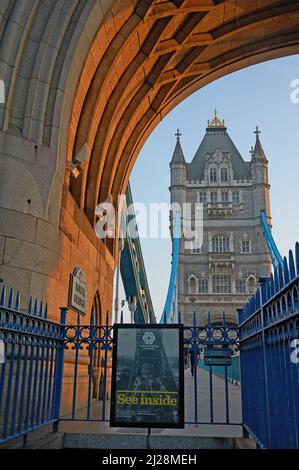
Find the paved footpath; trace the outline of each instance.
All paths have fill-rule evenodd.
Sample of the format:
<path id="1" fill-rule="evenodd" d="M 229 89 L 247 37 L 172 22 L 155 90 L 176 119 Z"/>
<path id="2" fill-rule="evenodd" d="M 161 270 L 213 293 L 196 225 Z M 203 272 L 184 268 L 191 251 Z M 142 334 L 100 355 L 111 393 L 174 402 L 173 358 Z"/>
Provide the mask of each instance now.
<path id="1" fill-rule="evenodd" d="M 196 437 L 213 438 L 235 438 L 242 437 L 242 428 L 240 425 L 212 424 L 186 424 L 184 429 L 152 429 L 152 435 Z M 110 428 L 109 423 L 105 422 L 67 421 L 61 421 L 59 427 L 60 433 L 103 434 L 111 434 L 115 435 L 128 434 L 132 434 L 143 435 L 147 434 L 147 429 L 137 428 Z M 210 422 L 210 405 L 209 382 L 209 373 L 202 369 L 198 369 L 197 379 L 198 379 L 197 397 L 198 403 L 198 421 L 203 422 Z M 224 379 L 213 374 L 213 382 L 214 420 L 218 423 L 225 423 L 225 384 Z M 185 371 L 185 421 L 194 422 L 194 380 L 191 375 L 190 368 Z M 229 399 L 230 421 L 236 423 L 241 423 L 241 398 L 240 387 L 229 383 Z M 52 426 L 48 425 L 30 434 L 28 438 L 29 447 L 36 448 L 48 440 L 51 436 Z M 102 403 L 98 401 L 94 401 L 92 405 L 91 416 L 92 419 L 99 419 L 102 415 Z M 13 447 L 22 445 L 22 440 L 18 439 L 0 447 Z M 86 408 L 77 412 L 76 418 L 86 418 Z M 109 417 L 109 409 L 110 403 L 106 402 L 106 416 Z"/>
<path id="2" fill-rule="evenodd" d="M 225 383 L 224 379 L 213 374 L 213 405 L 214 421 L 218 424 L 186 424 L 184 429 L 153 429 L 152 434 L 173 435 L 208 436 L 209 437 L 242 437 L 242 427 L 238 424 L 242 422 L 241 404 L 241 391 L 240 386 L 228 383 L 229 397 L 229 414 L 231 423 L 239 423 L 229 425 L 225 424 L 226 420 L 225 401 Z M 147 429 L 137 428 L 110 428 L 109 423 L 87 422 L 73 422 L 67 421 L 60 424 L 60 431 L 65 432 L 99 433 L 132 433 L 143 434 L 147 433 Z M 209 374 L 206 370 L 197 368 L 197 392 L 198 414 L 198 422 L 205 423 L 210 423 L 210 395 Z M 185 369 L 185 421 L 193 423 L 195 414 L 194 385 L 194 380 L 191 375 L 190 369 Z M 101 413 L 101 402 L 94 402 L 92 412 L 92 418 L 97 420 Z M 107 404 L 107 416 L 109 416 L 109 401 Z M 76 415 L 79 418 L 81 414 L 80 412 Z"/>

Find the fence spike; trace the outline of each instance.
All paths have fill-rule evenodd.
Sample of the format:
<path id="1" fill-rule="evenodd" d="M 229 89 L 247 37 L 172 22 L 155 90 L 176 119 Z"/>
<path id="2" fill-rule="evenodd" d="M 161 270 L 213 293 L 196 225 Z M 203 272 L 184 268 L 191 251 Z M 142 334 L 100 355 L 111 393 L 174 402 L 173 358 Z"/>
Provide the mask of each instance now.
<path id="1" fill-rule="evenodd" d="M 181 313 L 179 310 L 178 315 L 178 322 L 180 325 L 181 321 Z"/>
<path id="2" fill-rule="evenodd" d="M 42 318 L 43 310 L 43 303 L 41 300 L 40 304 L 39 313 L 39 317 Z"/>
<path id="3" fill-rule="evenodd" d="M 296 266 L 296 273 L 298 277 L 299 275 L 299 242 L 296 242 L 295 249 Z"/>
<path id="4" fill-rule="evenodd" d="M 292 250 L 289 250 L 289 269 L 290 279 L 293 280 L 296 276 L 295 266 L 293 252 Z"/>
<path id="5" fill-rule="evenodd" d="M 279 282 L 278 273 L 276 268 L 274 268 L 274 294 L 275 294 L 280 290 L 279 286 Z"/>
<path id="6" fill-rule="evenodd" d="M 268 301 L 271 297 L 271 278 L 269 278 L 269 280 L 267 282 L 267 299 Z"/>
<path id="7" fill-rule="evenodd" d="M 48 319 L 48 305 L 46 302 L 44 312 L 44 319 Z"/>
<path id="8" fill-rule="evenodd" d="M 15 303 L 15 310 L 18 311 L 19 311 L 20 305 L 20 294 L 18 290 Z"/>
<path id="9" fill-rule="evenodd" d="M 3 284 L 1 295 L 0 302 L 0 306 L 2 306 L 2 308 L 5 304 L 6 292 L 6 288 Z"/>
<path id="10" fill-rule="evenodd" d="M 210 328 L 211 324 L 211 313 L 209 310 L 208 315 L 208 325 Z"/>
<path id="11" fill-rule="evenodd" d="M 275 289 L 274 280 L 273 273 L 271 273 L 270 280 L 271 298 L 272 297 L 273 297 L 275 293 Z"/>
<path id="12" fill-rule="evenodd" d="M 35 316 L 37 316 L 37 308 L 38 310 L 37 305 L 37 299 L 36 297 L 34 305 L 33 314 Z"/>
<path id="13" fill-rule="evenodd" d="M 123 310 L 121 310 L 121 312 L 120 323 L 123 324 Z"/>
<path id="14" fill-rule="evenodd" d="M 193 313 L 193 325 L 195 328 L 196 324 L 196 321 L 195 310 Z"/>
<path id="15" fill-rule="evenodd" d="M 284 283 L 287 284 L 290 282 L 290 278 L 288 264 L 287 259 L 288 258 L 284 257 L 284 274 L 283 272 L 284 276 Z"/>
<path id="16" fill-rule="evenodd" d="M 27 313 L 31 315 L 32 313 L 32 297 L 31 295 L 29 301 L 28 306 Z"/>
<path id="17" fill-rule="evenodd" d="M 12 308 L 13 306 L 13 288 L 11 288 L 10 291 L 8 303 L 8 308 Z"/>
<path id="18" fill-rule="evenodd" d="M 107 309 L 106 316 L 106 326 L 108 326 L 109 322 L 109 316 L 108 311 Z"/>
<path id="19" fill-rule="evenodd" d="M 283 289 L 285 285 L 283 273 L 283 269 L 281 265 L 279 264 L 278 270 L 279 282 L 279 290 Z"/>

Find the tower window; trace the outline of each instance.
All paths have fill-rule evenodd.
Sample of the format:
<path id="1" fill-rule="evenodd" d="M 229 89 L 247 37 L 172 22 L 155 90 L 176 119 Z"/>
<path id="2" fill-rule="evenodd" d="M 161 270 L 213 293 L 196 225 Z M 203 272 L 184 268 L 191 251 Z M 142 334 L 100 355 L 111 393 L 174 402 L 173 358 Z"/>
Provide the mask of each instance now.
<path id="1" fill-rule="evenodd" d="M 206 204 L 207 200 L 207 196 L 206 192 L 201 191 L 200 193 L 199 191 L 199 203 Z"/>
<path id="2" fill-rule="evenodd" d="M 221 175 L 221 182 L 228 182 L 228 172 L 227 168 L 221 168 L 220 177 Z"/>
<path id="3" fill-rule="evenodd" d="M 212 240 L 212 249 L 214 253 L 225 253 L 229 252 L 229 240 L 228 236 L 224 235 L 215 235 Z"/>
<path id="4" fill-rule="evenodd" d="M 221 202 L 224 203 L 224 204 L 229 202 L 229 195 L 227 191 L 223 191 L 221 194 Z"/>
<path id="5" fill-rule="evenodd" d="M 231 276 L 229 275 L 223 274 L 225 275 L 214 275 L 213 278 L 213 293 L 220 294 L 231 293 Z"/>
<path id="6" fill-rule="evenodd" d="M 211 168 L 213 169 L 210 169 L 210 182 L 213 183 L 217 182 L 217 170 L 215 168 Z"/>
<path id="7" fill-rule="evenodd" d="M 251 242 L 248 240 L 241 240 L 241 253 L 250 253 L 251 251 Z"/>
<path id="8" fill-rule="evenodd" d="M 236 279 L 236 293 L 239 294 L 245 294 L 246 292 L 246 284 L 245 279 Z"/>
<path id="9" fill-rule="evenodd" d="M 210 200 L 211 204 L 217 204 L 217 192 L 211 192 L 210 195 Z"/>
<path id="10" fill-rule="evenodd" d="M 239 191 L 234 191 L 232 195 L 233 204 L 239 204 L 240 202 L 240 195 Z"/>
<path id="11" fill-rule="evenodd" d="M 199 293 L 202 294 L 207 294 L 208 292 L 208 280 L 202 279 L 200 280 L 199 281 Z"/>

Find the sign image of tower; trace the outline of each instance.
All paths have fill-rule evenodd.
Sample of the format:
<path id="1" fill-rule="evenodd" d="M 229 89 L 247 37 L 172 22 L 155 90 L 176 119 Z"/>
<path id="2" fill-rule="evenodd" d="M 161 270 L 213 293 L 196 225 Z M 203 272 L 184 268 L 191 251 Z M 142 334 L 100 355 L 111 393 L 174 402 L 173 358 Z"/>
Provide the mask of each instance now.
<path id="1" fill-rule="evenodd" d="M 199 324 L 206 324 L 210 313 L 212 324 L 221 323 L 223 311 L 227 322 L 233 324 L 237 324 L 237 308 L 242 307 L 248 298 L 255 292 L 259 278 L 270 274 L 271 266 L 260 215 L 263 209 L 270 227 L 271 225 L 268 172 L 268 162 L 261 143 L 259 128 L 255 130 L 256 142 L 252 148 L 250 161 L 245 161 L 229 136 L 224 121 L 219 119 L 216 110 L 213 120 L 209 121 L 202 141 L 192 161 L 187 163 L 182 149 L 179 130 L 176 134 L 177 141 L 170 164 L 171 183 L 170 188 L 171 203 L 179 204 L 182 208 L 183 204 L 191 203 L 191 220 L 194 227 L 195 203 L 203 204 L 203 241 L 200 247 L 185 243 L 184 235 L 180 241 L 178 280 L 178 305 L 182 321 L 187 324 L 192 322 L 193 311 L 197 313 Z M 171 230 L 173 220 L 171 217 Z"/>

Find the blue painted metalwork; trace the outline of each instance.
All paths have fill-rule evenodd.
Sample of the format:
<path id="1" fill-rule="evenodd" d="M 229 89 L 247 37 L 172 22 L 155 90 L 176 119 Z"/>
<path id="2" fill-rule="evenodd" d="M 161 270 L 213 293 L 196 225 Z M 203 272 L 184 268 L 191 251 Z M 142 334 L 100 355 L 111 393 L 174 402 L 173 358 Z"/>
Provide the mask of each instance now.
<path id="1" fill-rule="evenodd" d="M 177 323 L 179 314 L 178 309 L 178 290 L 177 286 L 178 280 L 179 249 L 180 245 L 181 227 L 181 219 L 180 214 L 178 211 L 175 215 L 174 230 L 173 244 L 172 263 L 170 279 L 166 301 L 160 323 Z"/>
<path id="2" fill-rule="evenodd" d="M 107 312 L 105 325 L 67 325 L 65 331 L 65 349 L 74 352 L 74 359 L 75 363 L 73 379 L 72 409 L 76 411 L 59 419 L 63 420 L 109 421 L 110 373 L 110 368 L 112 359 L 113 337 L 113 326 L 109 325 Z M 196 317 L 194 313 L 193 326 L 184 327 L 185 342 L 185 351 L 192 355 L 195 364 L 199 352 L 207 347 L 223 347 L 238 350 L 238 328 L 227 325 L 200 327 L 196 324 Z M 210 388 L 211 386 L 210 403 L 211 414 L 210 420 L 202 419 L 203 410 L 199 410 L 198 403 L 198 374 L 197 367 L 194 368 L 193 387 L 194 419 L 185 424 L 206 424 L 214 422 L 213 415 L 214 411 L 213 396 L 213 378 L 211 377 Z M 92 374 L 93 360 L 94 354 L 100 354 L 103 371 L 103 377 L 100 400 L 92 402 L 92 384 L 91 380 Z M 76 390 L 79 385 L 76 378 L 77 370 L 87 368 L 88 381 L 85 398 L 78 402 Z M 226 398 L 225 406 L 226 420 L 221 424 L 242 424 L 240 423 L 231 423 L 229 417 L 227 379 L 224 383 L 224 391 Z M 211 369 L 212 376 L 214 373 L 213 367 Z"/>
<path id="3" fill-rule="evenodd" d="M 281 255 L 278 249 L 274 239 L 272 235 L 271 230 L 267 221 L 266 216 L 264 211 L 261 211 L 260 216 L 264 232 L 265 239 L 267 244 L 272 264 L 274 268 L 278 268 L 280 265 L 283 270 L 283 260 Z"/>
<path id="4" fill-rule="evenodd" d="M 14 301 L 14 289 L 10 290 L 7 302 L 6 301 L 6 290 L 3 286 L 0 298 L 0 340 L 4 343 L 5 357 L 5 363 L 0 365 L 0 443 L 17 437 L 24 436 L 29 432 L 41 426 L 58 420 L 60 409 L 63 366 L 64 340 L 64 325 L 47 320 L 47 305 L 43 306 L 42 302 L 35 301 L 33 312 L 31 298 L 26 311 L 21 310 L 20 296 L 18 292 Z M 65 321 L 66 309 L 62 309 L 61 322 Z"/>
<path id="5" fill-rule="evenodd" d="M 196 325 L 196 316 L 194 312 L 193 317 L 193 327 L 184 326 L 184 341 L 185 349 L 189 354 L 193 356 L 193 364 L 197 364 L 201 365 L 201 359 L 198 360 L 198 354 L 202 354 L 206 348 L 221 348 L 227 350 L 229 349 L 236 353 L 239 349 L 239 335 L 238 328 L 225 323 L 225 317 L 223 314 L 223 323 L 216 325 L 212 325 L 210 313 L 208 319 L 208 325 L 204 327 Z M 209 373 L 209 402 L 210 420 L 201 420 L 202 410 L 198 406 L 198 374 L 197 367 L 193 367 L 194 371 L 193 379 L 194 393 L 193 391 L 194 409 L 194 420 L 186 424 L 242 424 L 239 422 L 231 422 L 229 410 L 229 387 L 228 389 L 229 374 L 226 366 L 217 367 L 213 366 L 205 367 Z M 214 417 L 215 411 L 215 405 L 213 395 L 213 377 L 221 368 L 224 381 L 225 409 L 226 420 L 220 423 L 215 421 Z"/>
<path id="6" fill-rule="evenodd" d="M 155 323 L 156 321 L 148 283 L 138 231 L 136 225 L 136 215 L 134 211 L 133 200 L 131 192 L 130 185 L 128 185 L 125 197 L 125 208 L 124 206 L 125 216 L 124 221 L 125 225 L 124 232 L 124 245 L 121 253 L 120 268 L 121 276 L 127 300 L 131 297 L 136 297 L 136 310 L 134 316 L 135 323 Z"/>
<path id="7" fill-rule="evenodd" d="M 108 376 L 110 368 L 113 343 L 113 326 L 109 325 L 108 312 L 107 312 L 105 325 L 79 325 L 67 325 L 65 328 L 65 338 L 64 345 L 66 350 L 74 352 L 74 364 L 73 383 L 72 404 L 71 406 L 72 412 L 70 416 L 61 417 L 61 420 L 77 420 L 100 421 L 108 421 L 107 414 L 107 398 L 110 394 L 108 379 L 110 380 L 110 375 Z M 92 405 L 93 388 L 92 383 L 94 358 L 96 354 L 100 354 L 100 361 L 103 367 L 103 380 L 101 389 L 99 406 L 96 409 L 96 419 L 94 416 L 94 411 Z M 85 398 L 78 400 L 77 389 L 79 385 L 78 378 L 78 371 L 86 368 L 87 363 L 87 374 L 88 380 Z"/>
<path id="8" fill-rule="evenodd" d="M 26 313 L 20 310 L 20 299 L 17 295 L 15 302 L 12 290 L 6 306 L 5 287 L 1 294 L 0 319 L 0 339 L 4 341 L 6 360 L 0 367 L 0 443 L 21 436 L 25 439 L 28 433 L 46 424 L 53 423 L 53 430 L 57 431 L 60 420 L 109 421 L 110 372 L 113 343 L 113 326 L 109 325 L 108 314 L 104 325 L 81 325 L 79 315 L 77 325 L 66 325 L 67 308 L 61 308 L 59 324 L 46 319 L 47 307 L 30 299 Z M 194 313 L 193 326 L 184 327 L 186 352 L 193 355 L 194 364 L 197 364 L 197 355 L 203 348 L 210 347 L 238 348 L 238 330 L 227 325 L 217 326 L 211 324 L 207 327 L 201 327 L 196 324 L 196 318 Z M 213 368 L 210 369 L 210 419 L 202 418 L 202 411 L 198 406 L 198 372 L 195 366 L 193 387 L 194 417 L 188 424 L 210 423 L 214 422 L 213 384 Z M 94 400 L 93 366 L 96 355 L 101 365 L 102 375 L 101 388 L 98 400 Z M 73 379 L 63 384 L 63 371 L 65 350 L 68 354 L 68 361 L 73 364 Z M 69 412 L 64 408 L 62 417 L 61 412 L 62 392 L 70 387 L 72 391 L 72 401 Z M 226 418 L 225 422 L 229 423 L 228 397 L 226 398 Z M 227 381 L 224 381 L 224 392 L 228 395 Z"/>
<path id="9" fill-rule="evenodd" d="M 299 246 L 297 242 L 294 255 L 290 250 L 288 260 L 284 258 L 283 267 L 274 268 L 274 276 L 260 279 L 260 286 L 256 293 L 239 312 L 241 373 L 244 428 L 256 439 L 260 447 L 271 448 L 299 448 L 299 363 L 291 360 L 292 347 L 291 342 L 299 339 Z"/>

